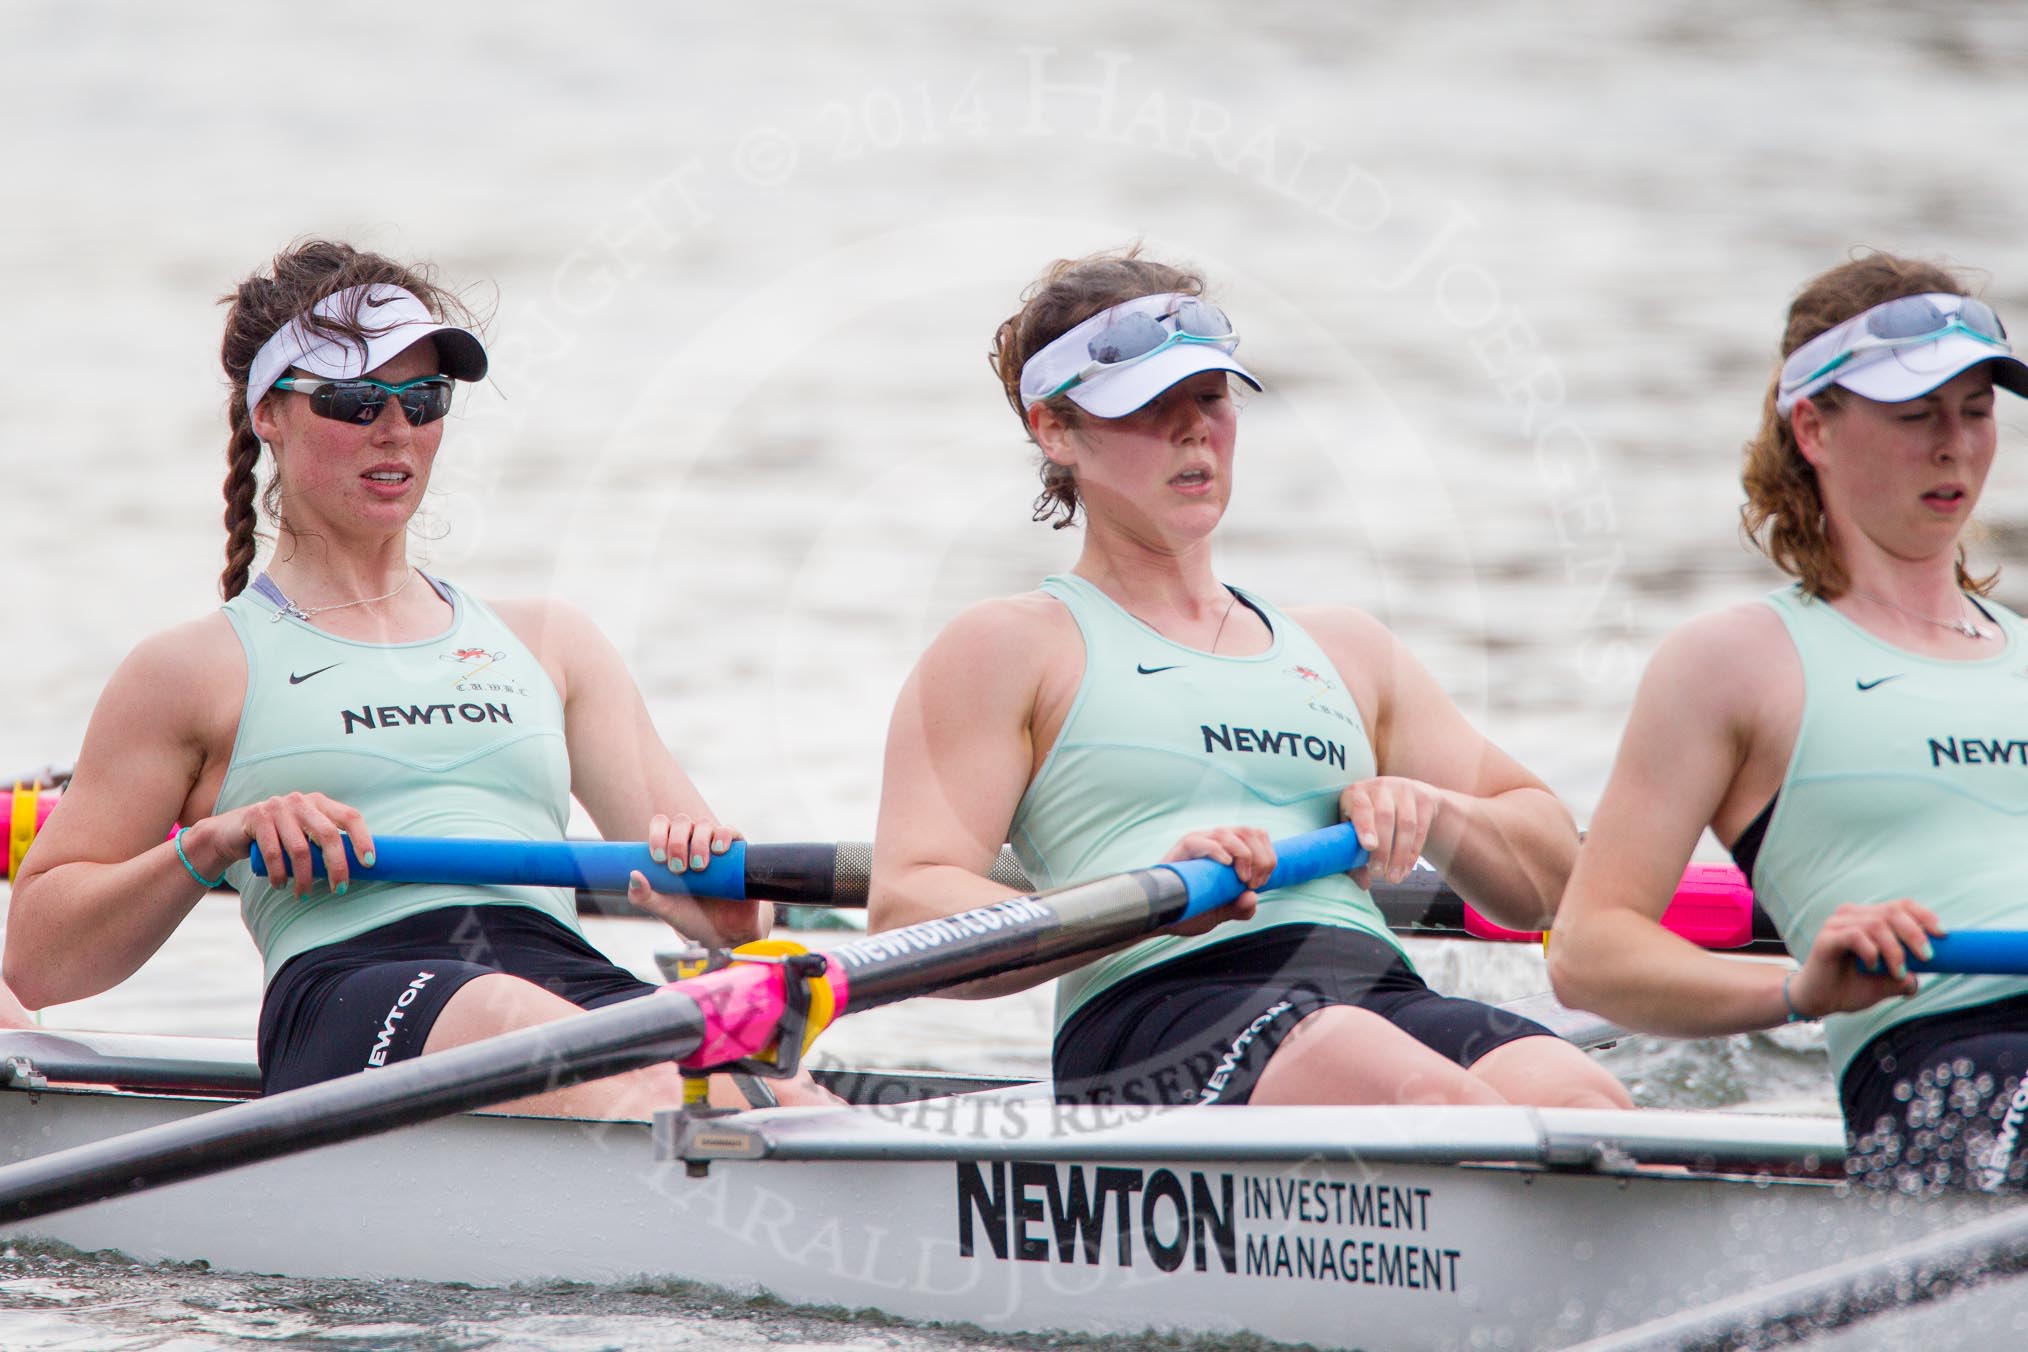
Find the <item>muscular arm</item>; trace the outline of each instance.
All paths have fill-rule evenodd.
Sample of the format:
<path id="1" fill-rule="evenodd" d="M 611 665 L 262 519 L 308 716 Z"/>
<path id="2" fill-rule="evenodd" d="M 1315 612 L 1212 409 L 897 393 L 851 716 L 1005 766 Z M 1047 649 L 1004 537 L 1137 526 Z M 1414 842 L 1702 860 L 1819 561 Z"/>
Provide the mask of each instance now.
<path id="1" fill-rule="evenodd" d="M 1048 632 L 1047 603 L 1024 598 L 982 603 L 959 615 L 934 641 L 903 685 L 888 730 L 869 904 L 870 929 L 891 929 L 985 905 L 1015 893 L 988 877 L 1031 773 L 1034 756 L 1031 723 L 1044 665 L 1035 631 Z"/>
<path id="2" fill-rule="evenodd" d="M 1551 977 L 1559 999 L 1642 1031 L 1689 1037 L 1720 1035 L 1777 1025 L 1787 1017 L 1781 989 L 1785 968 L 1712 955 L 1664 929 L 1659 922 L 1702 829 L 1715 819 L 1748 816 L 1771 795 L 1780 777 L 1740 794 L 1739 779 L 1750 762 L 1785 761 L 1787 749 L 1756 746 L 1770 735 L 1765 707 L 1782 701 L 1785 681 L 1793 686 L 1787 701 L 1800 711 L 1801 674 L 1791 646 L 1772 612 L 1756 605 L 1705 617 L 1681 628 L 1663 643 L 1644 678 L 1612 773 L 1565 895 L 1549 952 Z"/>
<path id="3" fill-rule="evenodd" d="M 116 671 L 98 701 L 66 792 L 27 855 L 12 892 L 4 965 L 5 980 L 32 1009 L 104 992 L 140 968 L 204 894 L 164 838 L 187 804 L 194 819 L 209 809 L 192 801 L 200 782 L 214 795 L 223 767 L 209 767 L 210 757 L 229 755 L 231 718 L 244 683 L 244 663 L 222 615 L 186 625 L 143 642 Z M 245 839 L 232 822 L 211 818 L 185 832 L 182 843 L 194 866 L 211 878 L 221 874 Z M 235 701 L 222 736 L 218 727 L 221 688 Z M 223 679 L 237 665 L 239 681 Z"/>
<path id="4" fill-rule="evenodd" d="M 573 606 L 552 600 L 523 600 L 496 604 L 496 611 L 539 657 L 563 700 L 572 792 L 607 839 L 642 839 L 656 814 L 694 822 L 715 821 L 709 805 L 663 741 L 620 654 L 588 616 Z M 771 904 L 700 899 L 654 893 L 651 909 L 687 936 L 705 943 L 737 943 L 766 933 L 773 923 Z M 721 843 L 733 835 L 726 828 L 720 832 Z"/>
<path id="5" fill-rule="evenodd" d="M 1553 913 L 1576 852 L 1576 828 L 1568 811 L 1540 780 L 1474 728 L 1430 672 L 1379 622 L 1360 612 L 1335 607 L 1303 613 L 1302 620 L 1350 682 L 1371 733 L 1381 783 L 1396 776 L 1433 790 L 1435 809 L 1421 852 L 1458 892 L 1495 922 L 1519 929 L 1541 929 Z"/>
<path id="6" fill-rule="evenodd" d="M 889 929 L 964 911 L 1015 894 L 987 877 L 1032 773 L 1035 756 L 1033 717 L 1052 654 L 1067 644 L 1081 646 L 1072 620 L 1056 603 L 1037 596 L 985 602 L 959 615 L 928 648 L 899 695 L 889 728 L 868 915 L 872 930 Z M 975 984 L 958 993 L 970 997 L 992 996 L 1027 988 L 1090 960 L 1086 957 Z"/>

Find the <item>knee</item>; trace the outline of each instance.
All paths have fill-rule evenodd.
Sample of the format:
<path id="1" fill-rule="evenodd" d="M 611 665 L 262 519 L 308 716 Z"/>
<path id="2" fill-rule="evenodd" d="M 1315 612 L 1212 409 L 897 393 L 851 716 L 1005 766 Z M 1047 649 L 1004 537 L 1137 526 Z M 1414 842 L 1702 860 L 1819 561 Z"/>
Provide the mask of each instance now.
<path id="1" fill-rule="evenodd" d="M 1538 1106 L 1564 1108 L 1631 1110 L 1635 1106 L 1625 1086 L 1615 1077 L 1587 1059 L 1567 1068 L 1567 1073 L 1543 1077 L 1538 1083 L 1538 1093 L 1530 1100 Z"/>
<path id="2" fill-rule="evenodd" d="M 1473 1073 L 1489 1082 L 1510 1101 L 1538 1107 L 1627 1110 L 1635 1107 L 1626 1089 L 1616 1078 L 1572 1045 L 1550 1038 L 1529 1038 L 1498 1048 L 1473 1066 Z"/>
<path id="3" fill-rule="evenodd" d="M 1553 1089 L 1539 1106 L 1593 1109 L 1630 1110 L 1635 1106 L 1626 1089 L 1615 1080 L 1606 1085 L 1574 1085 Z"/>

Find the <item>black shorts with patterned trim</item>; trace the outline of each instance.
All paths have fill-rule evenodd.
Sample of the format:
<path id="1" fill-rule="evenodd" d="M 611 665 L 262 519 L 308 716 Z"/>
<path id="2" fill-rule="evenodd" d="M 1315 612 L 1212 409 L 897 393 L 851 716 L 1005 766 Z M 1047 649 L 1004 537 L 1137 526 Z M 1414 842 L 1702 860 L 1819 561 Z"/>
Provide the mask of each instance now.
<path id="1" fill-rule="evenodd" d="M 470 980 L 497 972 L 518 976 L 588 1010 L 646 994 L 658 988 L 615 964 L 554 918 L 525 905 L 452 906 L 413 916 L 291 958 L 269 984 L 263 1001 L 257 1043 L 264 1093 L 274 1093 L 420 1055 L 430 1031 L 451 996 Z"/>
<path id="2" fill-rule="evenodd" d="M 2028 1071 L 2028 994 L 1898 1023 L 1872 1039 L 1850 1061 L 1839 1086 L 1848 1139 L 1847 1173 L 1865 1184 L 1906 1192 L 1929 1193 L 1945 1190 L 2018 1191 L 2028 1186 Z"/>
<path id="3" fill-rule="evenodd" d="M 1337 1004 L 1370 1010 L 1464 1068 L 1495 1048 L 1526 1037 L 1554 1035 L 1542 1025 L 1487 1004 L 1433 993 L 1391 945 L 1375 936 L 1336 926 L 1294 923 L 1255 930 L 1138 973 L 1103 991 L 1075 1011 L 1056 1036 L 1053 1057 L 1056 1098 L 1065 1103 L 1245 1104 L 1282 1039 L 1309 1014 Z"/>

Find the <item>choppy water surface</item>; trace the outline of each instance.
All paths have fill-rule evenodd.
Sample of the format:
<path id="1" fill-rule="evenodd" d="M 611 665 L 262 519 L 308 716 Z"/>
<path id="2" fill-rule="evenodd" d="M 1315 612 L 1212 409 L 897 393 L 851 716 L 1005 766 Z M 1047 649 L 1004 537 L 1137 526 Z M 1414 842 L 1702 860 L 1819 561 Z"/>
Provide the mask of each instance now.
<path id="1" fill-rule="evenodd" d="M 1222 569 L 1281 600 L 1363 604 L 1395 626 L 1481 723 L 1587 814 L 1646 652 L 1683 616 L 1773 583 L 1735 538 L 1733 462 L 1757 410 L 1781 310 L 1797 282 L 1863 243 L 1984 267 L 2002 311 L 2028 314 L 2028 180 L 2007 171 L 2028 133 L 2028 17 L 2011 5 L 1680 3 L 1474 6 L 1173 3 L 1155 11 L 1038 0 L 1018 13 L 941 7 L 355 6 L 334 30 L 183 3 L 18 5 L 0 11 L 0 373 L 0 527 L 9 546 L 0 769 L 68 759 L 105 678 L 138 635 L 209 607 L 221 549 L 216 295 L 292 236 L 325 232 L 436 261 L 492 313 L 495 379 L 462 405 L 438 466 L 428 562 L 485 595 L 554 591 L 588 606 L 627 652 L 662 729 L 720 810 L 759 839 L 864 838 L 871 830 L 886 710 L 915 653 L 958 607 L 1070 563 L 1075 542 L 1026 521 L 1032 471 L 981 358 L 991 330 L 1044 259 L 1140 238 L 1207 267 L 1270 388 L 1249 405 Z M 10 1347 L 960 1346 L 966 1336 L 808 1319 L 676 1292 L 488 1291 L 263 1281 L 29 1253 L 0 1261 L 0 1343 Z M 129 987 L 49 1015 L 56 1026 L 249 1034 L 259 977 L 228 908 L 211 903 Z M 1810 1032 L 1705 1044 L 1628 1043 L 1608 1055 L 1644 1102 L 1830 1109 L 1829 1085 Z M 1044 1000 L 893 1011 L 835 1032 L 839 1059 L 1017 1071 L 1041 1066 Z M 1437 985 L 1497 999 L 1543 988 L 1537 956 L 1426 944 L 1417 951 Z M 1987 489 L 1988 556 L 2005 562 L 2028 529 L 2028 482 L 2009 451 Z M 653 936 L 619 925 L 599 933 L 624 961 L 647 963 Z M 2023 418 L 2006 402 L 2002 444 L 2018 442 Z"/>

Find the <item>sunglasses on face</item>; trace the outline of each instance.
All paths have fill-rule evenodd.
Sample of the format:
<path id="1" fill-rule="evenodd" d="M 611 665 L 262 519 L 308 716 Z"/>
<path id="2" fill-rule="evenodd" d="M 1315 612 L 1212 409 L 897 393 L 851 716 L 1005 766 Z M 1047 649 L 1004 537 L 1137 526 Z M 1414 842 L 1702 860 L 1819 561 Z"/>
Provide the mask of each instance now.
<path id="1" fill-rule="evenodd" d="M 391 397 L 397 401 L 410 425 L 421 426 L 444 418 L 451 407 L 452 378 L 438 373 L 395 385 L 364 377 L 342 380 L 333 380 L 299 376 L 283 376 L 271 388 L 307 394 L 312 412 L 323 418 L 363 426 L 375 422 Z"/>
<path id="2" fill-rule="evenodd" d="M 1087 346 L 1090 364 L 1039 398 L 1052 399 L 1112 368 L 1138 362 L 1180 343 L 1217 344 L 1229 352 L 1238 344 L 1236 330 L 1222 311 L 1207 302 L 1192 298 L 1181 300 L 1168 314 L 1130 313 L 1115 317 L 1094 335 Z"/>

